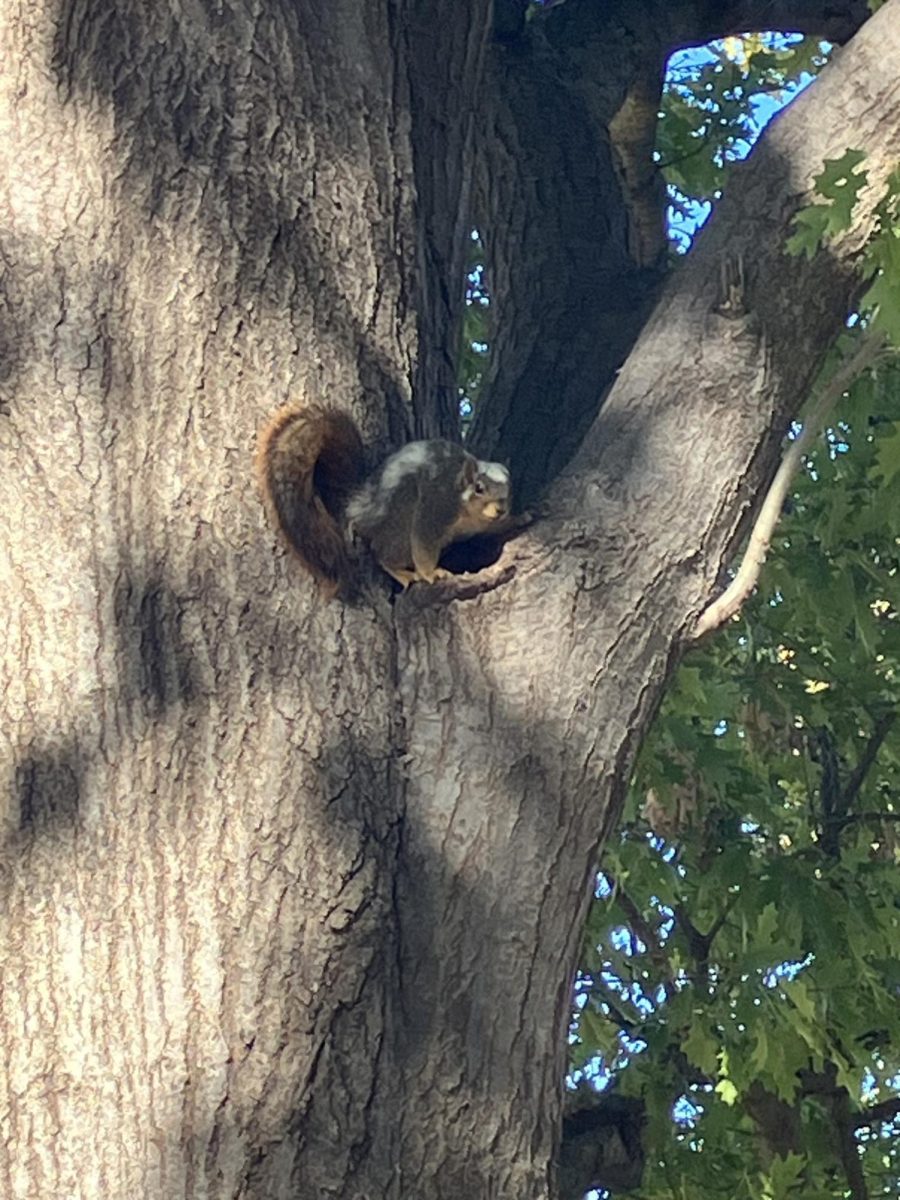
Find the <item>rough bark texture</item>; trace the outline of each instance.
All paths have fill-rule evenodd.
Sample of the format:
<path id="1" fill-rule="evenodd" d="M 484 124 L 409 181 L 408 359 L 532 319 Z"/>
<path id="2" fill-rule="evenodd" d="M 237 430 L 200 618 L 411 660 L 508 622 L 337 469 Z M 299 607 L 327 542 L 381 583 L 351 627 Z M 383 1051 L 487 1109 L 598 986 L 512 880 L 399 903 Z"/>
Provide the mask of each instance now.
<path id="1" fill-rule="evenodd" d="M 3 342 L 2 511 L 13 520 L 4 537 L 4 755 L 11 785 L 5 817 L 2 1017 L 10 1068 L 3 1080 L 1 1193 L 12 1198 L 360 1195 L 349 1182 L 365 1165 L 372 1099 L 397 955 L 393 909 L 402 799 L 397 748 L 396 656 L 386 596 L 373 611 L 325 610 L 274 547 L 249 472 L 256 429 L 266 411 L 290 398 L 346 399 L 371 435 L 409 437 L 419 278 L 408 95 L 396 21 L 385 4 L 257 5 L 239 9 L 74 1 L 9 10 L 3 37 Z"/>
<path id="2" fill-rule="evenodd" d="M 521 3 L 500 2 L 488 54 L 475 218 L 486 244 L 494 323 L 484 401 L 476 415 L 470 439 L 483 454 L 510 460 L 518 492 L 530 502 L 573 456 L 659 295 L 667 267 L 664 228 L 665 188 L 651 155 L 655 144 L 661 83 L 667 58 L 676 48 L 747 30 L 790 29 L 845 42 L 869 13 L 864 0 L 808 3 L 737 0 L 733 3 L 609 0 L 601 4 L 569 2 L 528 22 Z"/>
<path id="3" fill-rule="evenodd" d="M 44 0 L 6 12 L 0 46 L 0 263 L 0 487 L 4 644 L 0 738 L 9 785 L 3 816 L 0 1029 L 7 1069 L 0 1077 L 0 1190 L 13 1200 L 519 1197 L 551 1196 L 570 979 L 598 842 L 614 821 L 630 760 L 685 630 L 705 602 L 747 499 L 772 470 L 779 437 L 852 296 L 852 239 L 809 266 L 780 257 L 780 240 L 823 158 L 863 145 L 875 181 L 900 153 L 900 0 L 892 0 L 781 123 L 656 311 L 582 451 L 552 494 L 548 516 L 478 582 L 415 589 L 395 602 L 379 583 L 363 606 L 322 605 L 267 531 L 248 471 L 255 432 L 264 414 L 285 398 L 345 399 L 376 441 L 447 425 L 448 399 L 411 386 L 447 379 L 456 267 L 488 15 L 476 0 L 426 6 L 325 0 L 232 6 L 114 0 Z M 427 31 L 440 24 L 447 62 L 429 64 Z M 739 287 L 722 294 L 723 262 Z"/>
<path id="4" fill-rule="evenodd" d="M 480 452 L 510 461 L 517 492 L 529 502 L 573 455 L 651 308 L 665 269 L 664 186 L 652 162 L 660 89 L 671 36 L 653 7 L 624 2 L 611 5 L 566 4 L 543 20 L 514 24 L 502 7 L 488 58 L 489 74 L 480 147 L 476 221 L 486 245 L 494 322 L 485 391 L 490 398 L 476 415 L 470 439 Z"/>

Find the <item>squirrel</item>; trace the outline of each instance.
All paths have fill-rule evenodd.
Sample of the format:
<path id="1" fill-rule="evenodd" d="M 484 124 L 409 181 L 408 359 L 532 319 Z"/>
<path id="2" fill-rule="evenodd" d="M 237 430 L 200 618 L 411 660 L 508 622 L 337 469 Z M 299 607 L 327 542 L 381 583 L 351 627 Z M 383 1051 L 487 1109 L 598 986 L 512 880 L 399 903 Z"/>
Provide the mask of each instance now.
<path id="1" fill-rule="evenodd" d="M 414 581 L 434 582 L 450 574 L 437 566 L 442 550 L 448 545 L 488 531 L 500 533 L 509 526 L 510 480 L 508 469 L 500 463 L 479 460 L 457 443 L 439 439 L 411 442 L 389 456 L 369 479 L 363 479 L 363 442 L 357 426 L 348 414 L 331 406 L 311 405 L 303 407 L 288 406 L 275 413 L 261 431 L 257 456 L 257 470 L 264 499 L 281 533 L 307 570 L 318 580 L 329 597 L 352 594 L 355 574 L 350 547 L 357 537 L 367 543 L 380 567 L 405 589 Z"/>

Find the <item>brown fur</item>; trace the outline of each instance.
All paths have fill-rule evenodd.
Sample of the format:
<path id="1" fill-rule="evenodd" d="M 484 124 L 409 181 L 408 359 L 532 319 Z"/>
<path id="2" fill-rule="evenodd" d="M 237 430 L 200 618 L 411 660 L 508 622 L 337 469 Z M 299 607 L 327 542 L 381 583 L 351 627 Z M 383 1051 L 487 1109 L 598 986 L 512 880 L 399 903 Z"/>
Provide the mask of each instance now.
<path id="1" fill-rule="evenodd" d="M 346 499 L 362 480 L 363 445 L 353 418 L 338 409 L 317 405 L 284 407 L 271 418 L 260 434 L 257 456 L 257 474 L 266 505 L 286 542 L 331 597 L 351 589 L 353 579 L 347 546 L 340 520 Z"/>

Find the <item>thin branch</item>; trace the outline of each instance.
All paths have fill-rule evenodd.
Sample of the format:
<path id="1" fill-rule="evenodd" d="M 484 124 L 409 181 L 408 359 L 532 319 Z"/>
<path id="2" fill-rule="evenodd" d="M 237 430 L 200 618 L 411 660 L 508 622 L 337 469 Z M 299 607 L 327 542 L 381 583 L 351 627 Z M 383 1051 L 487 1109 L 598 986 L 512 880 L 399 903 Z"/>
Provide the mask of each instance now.
<path id="1" fill-rule="evenodd" d="M 853 1120 L 854 1129 L 858 1129 L 893 1120 L 900 1115 L 900 1096 L 880 1102 L 867 1108 L 863 1112 L 856 1114 Z"/>
<path id="2" fill-rule="evenodd" d="M 709 976 L 709 956 L 713 941 L 724 925 L 737 900 L 737 895 L 729 898 L 707 933 L 702 933 L 691 920 L 682 905 L 674 906 L 673 911 L 677 922 L 685 936 L 690 954 L 694 958 L 698 975 Z"/>
<path id="3" fill-rule="evenodd" d="M 824 729 L 819 732 L 816 740 L 822 772 L 820 791 L 822 802 L 822 846 L 824 851 L 836 859 L 840 853 L 840 838 L 843 831 L 854 817 L 849 811 L 857 797 L 868 773 L 876 759 L 879 750 L 896 718 L 896 714 L 892 711 L 884 714 L 878 719 L 856 766 L 849 775 L 846 786 L 840 786 L 838 761 L 832 735 Z"/>
<path id="4" fill-rule="evenodd" d="M 824 1071 L 814 1071 L 807 1069 L 801 1069 L 796 1073 L 804 1096 L 815 1095 L 830 1098 L 834 1097 L 840 1089 L 836 1082 L 836 1075 L 833 1063 L 827 1063 Z"/>
<path id="5" fill-rule="evenodd" d="M 716 1082 L 716 1076 L 711 1076 L 703 1072 L 692 1063 L 678 1045 L 670 1042 L 663 1052 L 662 1059 L 664 1064 L 672 1064 L 678 1073 L 678 1077 L 684 1087 L 712 1088 Z"/>
<path id="6" fill-rule="evenodd" d="M 798 1075 L 804 1095 L 816 1095 L 821 1097 L 830 1115 L 837 1141 L 836 1150 L 846 1177 L 851 1200 L 869 1200 L 869 1194 L 855 1136 L 855 1130 L 867 1121 L 860 1122 L 851 1112 L 849 1094 L 846 1088 L 837 1083 L 837 1070 L 833 1062 L 827 1062 L 823 1071 L 800 1070 Z"/>
<path id="7" fill-rule="evenodd" d="M 601 981 L 594 980 L 593 986 L 600 996 L 600 1002 L 609 1009 L 609 1017 L 624 1033 L 632 1035 L 636 1027 L 637 1023 L 626 1015 L 619 1006 L 617 1002 L 612 998 L 613 994 L 606 984 Z"/>
<path id="8" fill-rule="evenodd" d="M 637 905 L 611 874 L 608 870 L 603 870 L 614 891 L 614 898 L 621 908 L 630 926 L 645 945 L 651 960 L 663 975 L 662 985 L 665 991 L 667 998 L 671 999 L 675 992 L 674 981 L 674 972 L 666 950 L 657 933 L 652 928 Z"/>
<path id="9" fill-rule="evenodd" d="M 689 952 L 694 961 L 695 967 L 695 975 L 708 978 L 709 970 L 708 962 L 710 943 L 708 935 L 703 935 L 695 925 L 688 915 L 683 906 L 679 904 L 674 906 L 673 910 L 676 921 L 685 938 Z"/>
<path id="10" fill-rule="evenodd" d="M 831 1115 L 838 1142 L 838 1152 L 847 1180 L 852 1200 L 869 1200 L 869 1194 L 856 1140 L 854 1119 L 850 1112 L 849 1094 L 841 1087 L 838 1092 L 831 1100 Z"/>
<path id="11" fill-rule="evenodd" d="M 653 930 L 634 900 L 628 894 L 617 880 L 607 869 L 603 871 L 613 890 L 615 900 L 622 909 L 635 932 L 647 946 L 648 952 L 653 953 L 654 949 L 664 954 L 664 949 L 655 930 Z"/>
<path id="12" fill-rule="evenodd" d="M 799 1153 L 803 1143 L 798 1107 L 770 1091 L 757 1079 L 752 1081 L 742 1097 L 742 1107 L 755 1124 L 770 1155 L 783 1157 L 790 1153 Z"/>
<path id="13" fill-rule="evenodd" d="M 847 815 L 857 797 L 863 783 L 877 756 L 879 750 L 896 719 L 896 711 L 889 711 L 876 721 L 872 734 L 857 765 L 851 774 L 842 794 L 843 815 Z"/>
<path id="14" fill-rule="evenodd" d="M 695 157 L 704 151 L 709 151 L 711 144 L 711 138 L 706 135 L 699 140 L 699 144 L 692 149 L 686 152 L 680 156 L 670 160 L 656 164 L 659 170 L 663 171 L 671 167 L 680 165 L 680 164 Z"/>
<path id="15" fill-rule="evenodd" d="M 802 430 L 787 449 L 758 515 L 738 572 L 726 591 L 701 614 L 692 634 L 694 640 L 718 628 L 737 613 L 756 585 L 793 477 L 812 441 L 821 429 L 830 410 L 858 376 L 872 365 L 884 351 L 885 338 L 880 334 L 866 336 L 854 355 L 830 379 L 803 425 Z"/>
<path id="16" fill-rule="evenodd" d="M 715 938 L 723 927 L 727 919 L 738 900 L 738 896 L 736 892 L 729 899 L 705 936 L 710 947 Z"/>

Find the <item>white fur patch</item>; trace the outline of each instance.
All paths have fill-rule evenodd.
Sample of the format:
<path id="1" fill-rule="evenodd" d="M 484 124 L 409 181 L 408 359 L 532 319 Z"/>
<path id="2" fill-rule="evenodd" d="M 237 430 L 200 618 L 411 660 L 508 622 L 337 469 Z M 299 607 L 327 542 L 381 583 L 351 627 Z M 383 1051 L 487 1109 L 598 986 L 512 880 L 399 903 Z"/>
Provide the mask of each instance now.
<path id="1" fill-rule="evenodd" d="M 500 484 L 508 484 L 510 478 L 508 470 L 505 466 L 497 462 L 485 461 L 479 460 L 478 465 L 479 473 L 492 482 Z"/>
<path id="2" fill-rule="evenodd" d="M 373 516 L 377 515 L 373 511 L 373 499 L 369 489 L 364 488 L 349 498 L 345 510 L 345 518 L 353 533 L 361 519 L 368 515 Z"/>
<path id="3" fill-rule="evenodd" d="M 428 460 L 428 444 L 425 440 L 410 443 L 390 456 L 384 464 L 379 480 L 379 486 L 390 492 L 394 491 L 403 477 L 409 474 L 413 474 L 426 464 Z"/>

